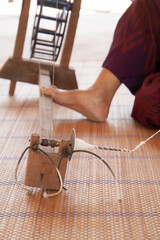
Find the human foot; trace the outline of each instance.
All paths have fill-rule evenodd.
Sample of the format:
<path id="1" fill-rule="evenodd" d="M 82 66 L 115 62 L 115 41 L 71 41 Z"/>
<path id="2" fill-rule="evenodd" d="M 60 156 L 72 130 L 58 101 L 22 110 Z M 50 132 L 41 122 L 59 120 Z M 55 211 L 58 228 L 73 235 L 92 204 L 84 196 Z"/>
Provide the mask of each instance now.
<path id="1" fill-rule="evenodd" d="M 62 91 L 58 90 L 55 86 L 52 86 L 48 88 L 41 88 L 41 90 L 44 94 L 52 97 L 54 102 L 74 110 L 80 113 L 88 118 L 89 120 L 94 121 L 98 121 L 100 122 L 105 121 L 108 115 L 109 109 L 108 104 L 104 96 L 100 92 L 99 90 L 92 88 L 92 87 L 86 90 L 80 90 Z"/>
<path id="2" fill-rule="evenodd" d="M 92 121 L 96 121 L 101 122 L 105 121 L 108 115 L 111 102 L 114 95 L 117 89 L 120 85 L 120 81 L 108 70 L 107 69 L 103 69 L 100 74 L 97 80 L 94 85 L 86 90 L 78 90 L 62 91 L 58 90 L 55 86 L 52 86 L 48 88 L 41 88 L 41 92 L 45 93 L 44 94 L 52 97 L 54 102 L 56 103 L 72 109 L 82 114 Z"/>

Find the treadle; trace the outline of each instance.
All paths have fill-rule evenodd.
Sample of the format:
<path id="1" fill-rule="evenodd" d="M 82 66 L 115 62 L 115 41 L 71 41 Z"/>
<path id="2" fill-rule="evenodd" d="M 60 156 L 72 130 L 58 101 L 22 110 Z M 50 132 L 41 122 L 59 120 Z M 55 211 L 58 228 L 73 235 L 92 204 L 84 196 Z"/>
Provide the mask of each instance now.
<path id="1" fill-rule="evenodd" d="M 62 45 L 67 23 L 68 15 L 69 12 L 72 8 L 72 3 L 69 1 L 46 0 L 37 0 L 37 12 L 35 16 L 34 26 L 33 28 L 31 44 L 31 58 L 36 58 L 44 60 L 55 61 L 58 59 L 59 53 Z M 52 13 L 52 14 L 48 12 L 49 7 Z"/>

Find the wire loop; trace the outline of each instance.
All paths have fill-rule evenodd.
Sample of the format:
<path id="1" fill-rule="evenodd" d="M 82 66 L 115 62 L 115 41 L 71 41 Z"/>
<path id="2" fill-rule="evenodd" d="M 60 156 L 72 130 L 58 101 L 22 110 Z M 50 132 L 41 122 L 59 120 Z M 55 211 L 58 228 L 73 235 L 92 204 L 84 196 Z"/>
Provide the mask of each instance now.
<path id="1" fill-rule="evenodd" d="M 23 152 L 20 157 L 18 162 L 16 166 L 15 173 L 15 181 L 17 185 L 18 186 L 22 189 L 26 191 L 30 192 L 30 189 L 26 187 L 21 186 L 18 182 L 17 177 L 17 175 L 20 163 L 24 155 L 27 151 L 27 150 L 31 149 L 35 151 L 39 151 L 47 157 L 51 162 L 54 166 L 57 172 L 59 181 L 60 183 L 60 187 L 58 191 L 52 194 L 48 194 L 46 190 L 44 191 L 43 195 L 45 198 L 55 196 L 57 195 L 62 191 L 63 187 L 63 183 L 61 174 L 58 168 L 53 160 L 49 155 L 48 153 L 38 147 L 38 145 L 34 145 L 32 146 L 28 146 Z M 61 160 L 62 162 L 63 156 L 62 154 Z"/>

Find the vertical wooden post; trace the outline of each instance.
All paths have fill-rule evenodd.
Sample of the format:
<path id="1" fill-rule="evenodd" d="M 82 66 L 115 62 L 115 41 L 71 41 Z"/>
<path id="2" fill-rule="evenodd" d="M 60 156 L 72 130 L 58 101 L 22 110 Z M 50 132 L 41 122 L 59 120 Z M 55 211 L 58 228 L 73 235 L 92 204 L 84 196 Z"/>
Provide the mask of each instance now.
<path id="1" fill-rule="evenodd" d="M 70 20 L 68 25 L 67 34 L 66 36 L 64 45 L 63 50 L 61 57 L 60 66 L 65 67 L 69 67 L 69 64 L 71 56 L 73 45 L 75 37 L 78 21 L 79 15 L 81 4 L 81 0 L 74 0 L 74 1 L 71 13 Z"/>
<path id="2" fill-rule="evenodd" d="M 40 122 L 39 120 L 40 126 L 40 134 L 41 138 L 53 139 L 53 106 L 52 97 L 43 95 L 43 92 L 40 96 L 39 101 L 39 112 Z M 40 69 L 39 80 L 39 86 L 42 87 L 49 87 L 51 84 L 50 72 L 49 71 Z"/>
<path id="3" fill-rule="evenodd" d="M 28 19 L 29 15 L 30 3 L 31 0 L 23 0 L 22 5 L 21 12 L 19 20 L 19 24 L 17 33 L 15 45 L 14 50 L 13 57 L 16 58 L 22 58 L 23 51 L 25 38 L 26 34 Z M 16 83 L 15 81 L 11 81 L 10 86 L 9 93 L 11 96 L 14 95 L 14 94 Z"/>

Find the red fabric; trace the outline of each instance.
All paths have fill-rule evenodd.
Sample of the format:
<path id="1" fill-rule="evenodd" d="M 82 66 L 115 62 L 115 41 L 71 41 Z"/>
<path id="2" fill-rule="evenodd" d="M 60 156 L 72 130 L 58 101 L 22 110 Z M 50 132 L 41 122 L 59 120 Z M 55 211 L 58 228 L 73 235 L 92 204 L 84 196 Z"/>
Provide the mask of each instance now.
<path id="1" fill-rule="evenodd" d="M 136 91 L 135 96 L 135 100 L 132 112 L 132 117 L 139 121 L 141 123 L 148 127 L 160 128 L 160 71 L 159 73 L 153 74 L 152 74 L 145 79 L 142 86 L 139 90 Z"/>
<path id="2" fill-rule="evenodd" d="M 133 94 L 141 87 L 144 80 L 147 76 L 156 72 L 160 72 L 160 63 L 159 65 L 160 57 L 160 38 L 160 0 L 135 0 L 126 11 L 122 16 L 117 25 L 109 52 L 103 64 L 103 67 L 110 70 L 120 81 L 120 82 L 125 84 Z"/>

